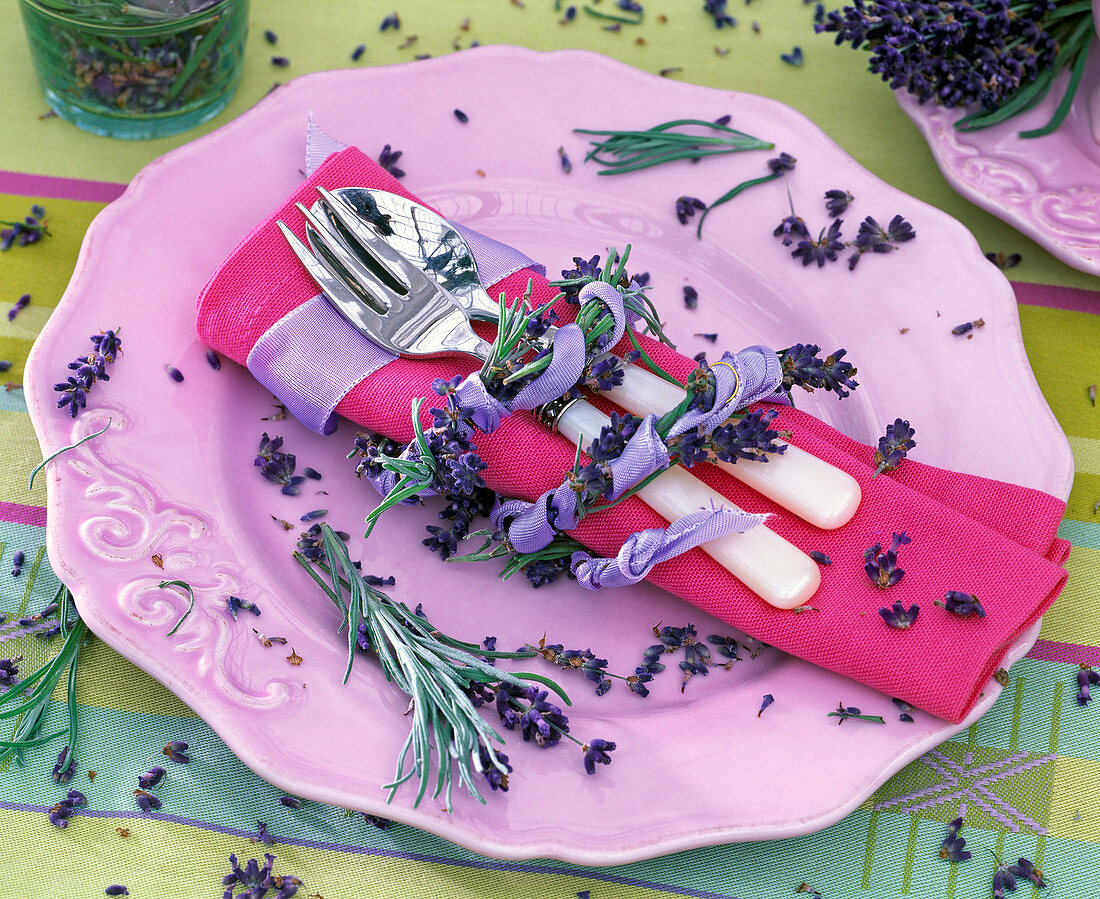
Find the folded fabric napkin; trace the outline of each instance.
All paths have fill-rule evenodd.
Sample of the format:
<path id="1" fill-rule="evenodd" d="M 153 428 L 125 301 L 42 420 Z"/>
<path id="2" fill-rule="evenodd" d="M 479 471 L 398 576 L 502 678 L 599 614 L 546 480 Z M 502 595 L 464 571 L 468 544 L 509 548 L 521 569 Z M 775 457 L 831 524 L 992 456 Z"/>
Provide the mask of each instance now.
<path id="1" fill-rule="evenodd" d="M 832 558 L 808 612 L 794 613 L 769 607 L 698 548 L 655 566 L 647 579 L 766 643 L 906 701 L 927 712 L 958 723 L 967 715 L 1015 639 L 1038 619 L 1062 589 L 1066 575 L 1060 565 L 1068 546 L 1054 537 L 1065 503 L 1039 491 L 907 461 L 895 472 L 874 478 L 873 451 L 792 407 L 776 406 L 779 415 L 772 427 L 791 430 L 791 443 L 854 475 L 864 492 L 860 508 L 851 522 L 836 531 L 820 531 L 710 465 L 696 465 L 691 472 L 747 511 L 774 513 L 767 526 L 804 550 L 819 550 Z M 334 154 L 278 209 L 241 242 L 205 287 L 198 301 L 197 331 L 204 342 L 243 365 L 263 334 L 319 293 L 274 223 L 281 218 L 302 238 L 305 227 L 293 204 L 314 202 L 317 187 L 375 187 L 416 199 L 384 170 L 354 147 Z M 479 454 L 489 466 L 482 474 L 492 490 L 528 501 L 557 486 L 573 462 L 575 447 L 522 412 L 516 412 L 492 433 L 474 435 Z M 411 401 L 431 394 L 432 379 L 470 373 L 479 366 L 470 358 L 395 359 L 350 386 L 334 411 L 370 430 L 403 442 L 412 440 Z M 589 516 L 570 534 L 599 555 L 614 556 L 631 533 L 667 524 L 635 497 L 607 511 Z M 905 578 L 886 590 L 873 584 L 864 571 L 864 550 L 877 543 L 887 546 L 896 531 L 912 538 L 898 555 Z M 525 267 L 488 286 L 491 295 L 518 299 L 532 284 L 532 302 L 548 302 L 558 293 L 539 272 Z M 979 596 L 987 616 L 962 618 L 932 604 L 948 591 L 963 591 Z M 639 338 L 648 353 L 677 378 L 684 379 L 697 363 L 645 337 Z M 878 610 L 896 603 L 920 606 L 919 620 L 907 630 L 888 627 Z M 320 333 L 304 357 L 315 360 L 302 378 L 325 377 L 326 337 Z M 568 321 L 576 308 L 559 302 L 558 312 Z"/>

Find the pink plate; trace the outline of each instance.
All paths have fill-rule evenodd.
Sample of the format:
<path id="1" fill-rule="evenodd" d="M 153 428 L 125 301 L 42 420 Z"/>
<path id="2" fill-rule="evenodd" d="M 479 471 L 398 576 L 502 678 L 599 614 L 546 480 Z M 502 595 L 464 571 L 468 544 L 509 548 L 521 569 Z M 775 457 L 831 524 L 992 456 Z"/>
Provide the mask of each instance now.
<path id="1" fill-rule="evenodd" d="M 971 132 L 959 132 L 953 125 L 966 111 L 919 103 L 912 95 L 897 91 L 898 102 L 923 134 L 946 180 L 964 197 L 1022 232 L 1068 265 L 1093 275 L 1100 275 L 1100 61 L 1100 48 L 1094 40 L 1081 84 L 1067 118 L 1054 133 L 1040 138 L 1020 139 L 1019 132 L 1041 127 L 1051 118 L 1068 82 L 1068 71 L 1061 74 L 1044 100 L 1031 110 L 993 127 Z"/>
<path id="2" fill-rule="evenodd" d="M 606 656 L 611 671 L 633 673 L 658 621 L 726 635 L 730 629 L 650 586 L 594 595 L 567 583 L 540 590 L 496 577 L 496 567 L 444 565 L 418 545 L 433 511 L 402 508 L 364 545 L 357 538 L 373 496 L 345 459 L 355 432 L 345 423 L 332 438 L 316 437 L 294 422 L 271 420 L 274 400 L 240 367 L 210 368 L 194 335 L 194 304 L 200 288 L 235 244 L 299 185 L 308 113 L 326 132 L 375 154 L 386 142 L 402 150 L 409 186 L 446 213 L 562 269 L 572 257 L 633 244 L 632 270 L 650 270 L 654 296 L 674 338 L 690 353 L 713 348 L 695 333 L 719 332 L 722 345 L 814 343 L 849 349 L 864 385 L 849 400 L 804 404 L 857 439 L 873 443 L 885 423 L 902 413 L 917 427 L 921 460 L 1068 495 L 1072 455 L 1027 366 L 1011 287 L 958 222 L 875 179 L 797 112 L 765 98 L 674 83 L 591 53 L 490 47 L 400 66 L 321 73 L 295 80 L 231 124 L 150 164 L 90 228 L 70 287 L 34 349 L 27 373 L 28 402 L 43 448 L 48 453 L 110 423 L 108 431 L 48 465 L 50 558 L 96 634 L 178 694 L 262 777 L 290 793 L 407 822 L 483 853 L 511 859 L 548 856 L 588 865 L 619 863 L 704 845 L 799 835 L 822 828 L 851 812 L 894 772 L 978 718 L 1000 693 L 993 683 L 969 721 L 955 727 L 922 714 L 903 725 L 889 698 L 772 650 L 680 688 L 676 667 L 658 677 L 645 701 L 620 689 L 596 698 L 588 681 L 567 677 L 574 733 L 617 742 L 613 764 L 589 778 L 572 743 L 542 751 L 504 730 L 514 771 L 508 792 L 491 794 L 485 807 L 457 791 L 450 811 L 437 799 L 414 808 L 407 788 L 387 806 L 384 789 L 407 731 L 404 700 L 365 658 L 342 687 L 345 652 L 329 602 L 290 558 L 304 512 L 323 506 L 333 526 L 349 531 L 367 570 L 397 576 L 395 594 L 452 634 L 476 641 L 492 633 L 506 649 L 542 638 Z M 795 207 L 816 230 L 827 221 L 821 196 L 832 187 L 848 188 L 857 198 L 847 220 L 905 214 L 919 235 L 891 255 L 866 257 L 858 267 L 803 268 L 771 233 L 789 209 L 783 181 L 752 189 L 710 215 L 702 242 L 672 214 L 681 193 L 712 200 L 741 180 L 759 175 L 780 148 L 800 159 L 789 180 Z M 673 165 L 626 177 L 598 177 L 572 127 L 642 127 L 685 116 L 714 119 L 729 112 L 738 128 L 776 142 L 776 150 Z M 76 421 L 54 407 L 53 386 L 93 332 L 120 326 L 126 352 Z M 251 464 L 262 432 L 285 437 L 285 448 L 325 477 L 291 499 L 260 477 Z M 826 714 L 840 700 L 888 718 L 887 726 L 837 726 Z M 161 579 L 183 579 L 195 587 L 196 610 L 174 636 L 166 635 L 187 604 L 178 592 L 156 588 Z M 229 593 L 255 600 L 263 617 L 233 622 L 224 608 Z M 952 337 L 950 326 L 982 316 L 987 324 L 970 339 Z M 699 309 L 684 310 L 680 288 L 689 281 L 699 290 Z M 250 629 L 288 638 L 287 647 L 264 648 Z M 1038 628 L 1015 645 L 1010 662 L 1027 653 Z M 987 452 L 991 431 L 1012 453 Z M 559 166 L 559 146 L 574 160 L 571 175 Z M 167 377 L 169 363 L 186 375 L 182 384 Z M 777 699 L 758 719 L 764 693 Z"/>

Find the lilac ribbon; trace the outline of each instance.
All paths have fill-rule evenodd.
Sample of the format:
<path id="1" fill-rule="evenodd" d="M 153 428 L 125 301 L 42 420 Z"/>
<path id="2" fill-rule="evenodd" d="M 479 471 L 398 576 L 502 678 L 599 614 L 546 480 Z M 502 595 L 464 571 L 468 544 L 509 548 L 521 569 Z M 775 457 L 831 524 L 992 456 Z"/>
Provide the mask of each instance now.
<path id="1" fill-rule="evenodd" d="M 545 277 L 546 268 L 515 248 L 487 236 L 469 227 L 447 219 L 463 239 L 471 251 L 476 263 L 480 280 L 485 284 L 494 284 L 517 271 L 529 268 Z"/>
<path id="2" fill-rule="evenodd" d="M 288 412 L 314 432 L 325 435 L 332 433 L 336 427 L 335 408 L 349 390 L 370 374 L 397 357 L 367 339 L 341 316 L 322 295 L 318 295 L 285 315 L 263 334 L 248 355 L 246 364 L 251 373 L 286 406 Z M 317 359 L 324 359 L 324 365 L 317 365 Z"/>
<path id="3" fill-rule="evenodd" d="M 342 318 L 320 294 L 276 322 L 256 343 L 245 362 L 251 373 L 285 405 L 288 412 L 317 434 L 330 434 L 336 429 L 335 408 L 354 385 L 397 357 L 379 347 Z M 580 378 L 580 369 L 569 363 L 579 339 L 581 361 L 583 365 L 583 336 L 576 327 L 560 338 L 563 352 L 557 352 L 551 365 L 537 380 L 523 389 L 507 410 L 481 390 L 482 397 L 474 397 L 481 379 L 468 379 L 470 395 L 463 404 L 477 409 L 486 424 L 477 423 L 485 431 L 494 430 L 503 415 L 517 408 L 530 409 L 562 394 Z M 492 284 L 527 266 L 545 275 L 545 268 L 516 249 L 452 222 L 472 251 L 482 280 Z M 323 132 L 309 116 L 307 132 L 306 167 L 309 176 L 333 153 L 346 149 L 346 145 Z M 317 358 L 324 358 L 325 366 L 316 365 Z M 575 367 L 576 375 L 569 379 Z"/>
<path id="4" fill-rule="evenodd" d="M 481 431 L 490 433 L 498 428 L 503 418 L 518 409 L 532 409 L 563 395 L 581 379 L 585 358 L 584 335 L 578 325 L 568 324 L 555 331 L 552 342 L 553 355 L 549 364 L 537 377 L 520 389 L 515 397 L 505 404 L 490 395 L 477 372 L 465 378 L 456 391 L 455 401 L 464 409 L 470 410 L 470 418 Z"/>
<path id="5" fill-rule="evenodd" d="M 521 553 L 535 552 L 549 545 L 556 533 L 573 529 L 579 524 L 575 492 L 568 482 L 546 492 L 532 503 L 519 500 L 509 500 L 499 504 L 491 513 L 490 519 L 495 528 L 500 528 L 509 517 L 513 520 L 508 529 L 509 542 Z M 669 467 L 670 459 L 667 448 L 655 431 L 656 415 L 648 415 L 617 458 L 607 462 L 612 474 L 612 492 L 609 499 L 616 499 L 655 472 Z"/>
<path id="6" fill-rule="evenodd" d="M 750 346 L 735 354 L 725 352 L 721 359 L 709 365 L 715 380 L 715 401 L 708 410 L 689 410 L 670 428 L 669 437 L 675 437 L 698 428 L 709 431 L 719 426 L 738 410 L 760 400 L 786 402 L 786 396 L 779 390 L 782 383 L 782 365 L 774 351 L 764 346 Z"/>
<path id="7" fill-rule="evenodd" d="M 312 112 L 308 114 L 305 162 L 305 173 L 307 178 L 311 176 L 331 154 L 347 149 L 347 145 L 332 137 L 315 124 Z"/>
<path id="8" fill-rule="evenodd" d="M 684 516 L 666 528 L 643 530 L 630 536 L 614 559 L 594 557 L 582 552 L 573 553 L 571 568 L 579 584 L 589 590 L 632 585 L 644 579 L 654 566 L 702 544 L 733 533 L 742 533 L 760 524 L 767 518 L 767 514 L 753 514 L 733 509 L 717 508 L 700 510 Z"/>
<path id="9" fill-rule="evenodd" d="M 581 586 L 591 590 L 637 583 L 656 565 L 708 541 L 733 533 L 742 533 L 762 523 L 767 516 L 720 508 L 690 513 L 665 528 L 644 530 L 629 537 L 614 560 L 575 552 L 571 568 Z M 735 354 L 727 353 L 710 367 L 715 379 L 715 399 L 708 410 L 689 410 L 670 428 L 670 438 L 697 428 L 712 431 L 738 410 L 761 399 L 781 400 L 782 366 L 775 352 L 763 346 L 751 346 Z M 498 529 L 507 518 L 513 519 L 508 531 L 509 542 L 520 553 L 536 552 L 548 546 L 557 532 L 571 530 L 579 523 L 574 489 L 567 483 L 545 493 L 532 504 L 516 500 L 501 503 L 492 513 L 491 520 Z M 649 415 L 618 457 L 611 462 L 614 500 L 653 473 L 671 464 L 665 444 L 655 432 L 656 416 Z M 614 286 L 593 282 L 581 290 L 581 298 L 598 299 L 611 309 L 613 315 L 622 313 L 621 295 Z M 616 344 L 623 334 L 617 325 L 611 345 Z"/>
<path id="10" fill-rule="evenodd" d="M 650 414 L 645 417 L 618 457 L 608 463 L 613 475 L 613 489 L 610 499 L 614 500 L 655 472 L 670 467 L 670 458 L 666 444 L 656 432 L 656 415 Z"/>

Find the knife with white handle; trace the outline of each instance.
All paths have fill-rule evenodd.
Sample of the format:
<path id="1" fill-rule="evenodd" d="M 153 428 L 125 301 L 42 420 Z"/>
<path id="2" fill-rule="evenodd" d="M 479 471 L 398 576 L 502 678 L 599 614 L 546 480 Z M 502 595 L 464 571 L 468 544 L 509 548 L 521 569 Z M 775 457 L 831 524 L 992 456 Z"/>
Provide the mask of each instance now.
<path id="1" fill-rule="evenodd" d="M 700 548 L 768 603 L 780 609 L 791 609 L 803 605 L 812 597 L 820 582 L 820 567 L 805 553 L 764 525 L 758 525 L 743 533 L 729 535 L 701 544 Z M 635 493 L 651 508 L 670 522 L 702 508 L 717 507 L 737 508 L 722 495 L 694 477 L 680 466 L 674 465 Z M 583 401 L 577 401 L 565 406 L 552 425 L 573 443 L 580 445 L 599 435 L 611 420 L 595 407 Z"/>

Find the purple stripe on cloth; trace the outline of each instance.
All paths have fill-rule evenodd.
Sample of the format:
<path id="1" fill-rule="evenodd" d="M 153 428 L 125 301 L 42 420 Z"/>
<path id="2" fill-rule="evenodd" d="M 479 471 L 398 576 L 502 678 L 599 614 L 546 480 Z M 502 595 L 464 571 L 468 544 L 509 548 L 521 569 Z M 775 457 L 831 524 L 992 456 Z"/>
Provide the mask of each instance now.
<path id="1" fill-rule="evenodd" d="M 1100 291 L 1021 282 L 1012 282 L 1012 286 L 1019 303 L 1086 313 L 1100 314 Z"/>
<path id="2" fill-rule="evenodd" d="M 46 509 L 38 506 L 30 506 L 5 502 L 0 502 L 0 521 L 39 527 L 45 527 L 46 521 Z"/>
<path id="3" fill-rule="evenodd" d="M 479 278 L 484 285 L 494 284 L 521 269 L 530 268 L 545 277 L 546 273 L 545 266 L 536 262 L 525 254 L 508 245 L 486 236 L 467 226 L 448 220 L 470 248 L 477 265 Z"/>
<path id="4" fill-rule="evenodd" d="M 1100 667 L 1100 647 L 1038 639 L 1026 657 L 1038 660 L 1072 664 L 1082 664 Z"/>
<path id="5" fill-rule="evenodd" d="M 421 862 L 478 870 L 565 876 L 642 888 L 691 899 L 739 899 L 733 895 L 677 886 L 611 872 L 607 869 L 583 868 L 566 863 L 522 862 L 498 860 L 480 856 L 465 859 L 427 853 L 329 842 L 295 837 L 275 833 L 277 843 L 329 851 Z M 223 835 L 256 840 L 256 832 L 163 812 L 146 813 L 136 810 L 104 810 L 83 808 L 74 817 L 163 821 L 180 824 Z M 50 806 L 0 800 L 0 809 L 43 814 L 49 814 Z"/>
<path id="6" fill-rule="evenodd" d="M 93 202 L 108 203 L 118 198 L 126 190 L 126 184 L 30 174 L 12 171 L 0 170 L 0 193 L 37 198 L 49 198 Z"/>
<path id="7" fill-rule="evenodd" d="M 257 341 L 246 361 L 248 369 L 304 425 L 319 434 L 331 434 L 336 428 L 335 408 L 349 390 L 370 374 L 397 357 L 374 344 L 344 319 L 322 295 L 318 295 L 290 312 L 277 322 Z M 324 359 L 324 365 L 316 364 L 318 359 Z"/>

